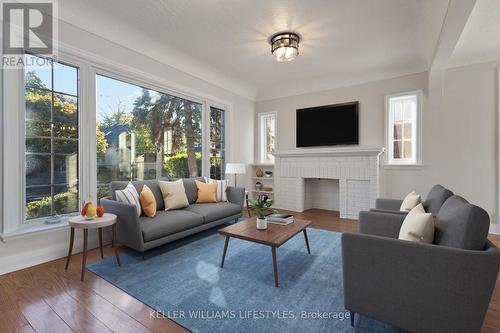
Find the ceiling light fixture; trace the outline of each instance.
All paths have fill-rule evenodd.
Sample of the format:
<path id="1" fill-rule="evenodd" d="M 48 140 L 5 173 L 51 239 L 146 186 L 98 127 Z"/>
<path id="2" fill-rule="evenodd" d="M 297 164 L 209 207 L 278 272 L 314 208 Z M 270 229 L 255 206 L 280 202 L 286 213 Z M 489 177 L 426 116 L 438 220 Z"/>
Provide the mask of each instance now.
<path id="1" fill-rule="evenodd" d="M 300 38 L 297 34 L 290 32 L 284 32 L 273 35 L 270 40 L 271 46 L 271 53 L 275 56 L 277 61 L 280 62 L 290 61 L 294 59 L 298 56 L 299 52 L 298 51 Z"/>

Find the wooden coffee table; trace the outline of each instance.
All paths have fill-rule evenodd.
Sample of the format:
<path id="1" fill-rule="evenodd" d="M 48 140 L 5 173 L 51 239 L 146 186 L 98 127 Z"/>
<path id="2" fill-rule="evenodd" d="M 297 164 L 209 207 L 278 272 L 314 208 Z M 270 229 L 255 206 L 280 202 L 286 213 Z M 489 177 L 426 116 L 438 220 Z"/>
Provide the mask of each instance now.
<path id="1" fill-rule="evenodd" d="M 258 230 L 256 227 L 256 217 L 254 217 L 218 230 L 219 233 L 226 236 L 222 258 L 220 267 L 223 268 L 225 258 L 230 237 L 238 238 L 245 240 L 270 246 L 272 250 L 273 267 L 274 273 L 275 287 L 279 287 L 278 278 L 278 274 L 276 254 L 276 249 L 285 243 L 290 239 L 299 233 L 303 232 L 308 253 L 311 254 L 306 229 L 311 223 L 311 221 L 297 219 L 292 223 L 288 225 L 280 225 L 268 223 L 268 229 L 264 230 Z"/>

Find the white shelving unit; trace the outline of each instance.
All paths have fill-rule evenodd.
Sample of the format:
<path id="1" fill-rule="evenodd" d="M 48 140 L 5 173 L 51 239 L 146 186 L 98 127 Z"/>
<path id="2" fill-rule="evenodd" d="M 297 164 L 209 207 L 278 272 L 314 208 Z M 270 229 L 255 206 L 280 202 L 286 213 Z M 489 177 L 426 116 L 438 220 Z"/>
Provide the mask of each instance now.
<path id="1" fill-rule="evenodd" d="M 263 176 L 259 178 L 256 174 L 260 168 L 265 174 L 266 171 L 270 171 L 274 173 L 274 164 L 251 164 L 251 174 L 250 181 L 251 179 L 249 190 L 250 188 L 250 198 L 255 198 L 259 195 L 266 195 L 272 198 L 274 194 L 274 175 L 269 177 Z M 262 184 L 262 189 L 258 190 L 256 187 L 257 182 Z"/>

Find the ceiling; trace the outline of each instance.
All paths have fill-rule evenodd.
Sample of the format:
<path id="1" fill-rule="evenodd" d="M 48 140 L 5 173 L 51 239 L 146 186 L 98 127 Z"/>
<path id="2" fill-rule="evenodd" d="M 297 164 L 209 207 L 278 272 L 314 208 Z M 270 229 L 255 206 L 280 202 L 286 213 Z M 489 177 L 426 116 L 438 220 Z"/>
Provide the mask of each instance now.
<path id="1" fill-rule="evenodd" d="M 500 0 L 477 0 L 475 5 L 460 37 L 450 60 L 449 66 L 459 66 L 496 60 L 500 59 Z"/>
<path id="2" fill-rule="evenodd" d="M 278 1 L 260 0 L 188 0 L 132 1 L 117 0 L 97 1 L 66 0 L 60 4 L 59 17 L 90 32 L 137 50 L 186 72 L 248 97 L 259 100 L 291 95 L 424 71 L 428 70 L 432 61 L 448 5 L 448 0 L 422 0 L 418 1 L 388 0 L 282 0 Z M 299 57 L 291 62 L 277 63 L 270 53 L 269 36 L 282 30 L 290 30 L 298 33 L 302 38 Z"/>

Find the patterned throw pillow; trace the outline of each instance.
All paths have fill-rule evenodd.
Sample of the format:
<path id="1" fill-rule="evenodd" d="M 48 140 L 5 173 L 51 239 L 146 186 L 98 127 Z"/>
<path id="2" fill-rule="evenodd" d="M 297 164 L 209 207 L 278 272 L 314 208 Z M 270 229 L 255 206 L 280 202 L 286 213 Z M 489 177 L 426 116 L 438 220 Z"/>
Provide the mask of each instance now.
<path id="1" fill-rule="evenodd" d="M 207 177 L 204 177 L 206 183 L 216 183 L 217 185 L 217 190 L 216 194 L 217 198 L 216 197 L 217 202 L 227 202 L 227 195 L 226 193 L 228 181 L 226 180 L 217 180 L 211 179 Z"/>
<path id="2" fill-rule="evenodd" d="M 137 216 L 141 216 L 141 206 L 138 192 L 134 186 L 130 181 L 124 190 L 117 190 L 116 189 L 115 194 L 117 201 L 133 205 L 136 207 Z"/>

